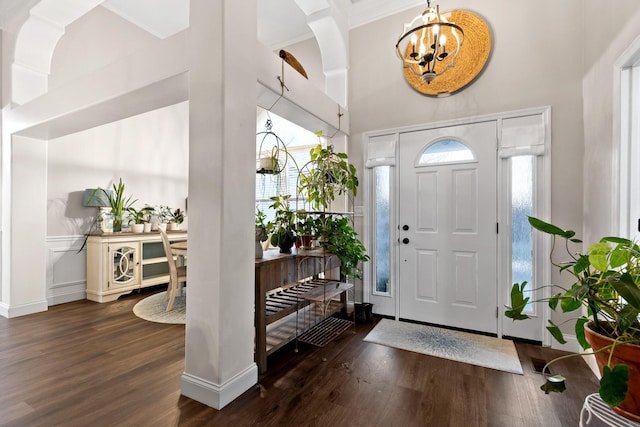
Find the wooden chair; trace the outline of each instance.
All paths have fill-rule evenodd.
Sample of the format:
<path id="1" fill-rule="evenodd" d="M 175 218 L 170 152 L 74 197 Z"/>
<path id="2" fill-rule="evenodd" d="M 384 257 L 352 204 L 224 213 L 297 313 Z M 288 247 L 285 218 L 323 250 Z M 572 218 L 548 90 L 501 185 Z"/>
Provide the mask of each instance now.
<path id="1" fill-rule="evenodd" d="M 169 268 L 169 273 L 170 279 L 166 293 L 168 300 L 166 311 L 170 311 L 173 307 L 175 297 L 180 287 L 180 283 L 186 283 L 187 277 L 187 266 L 177 266 L 168 237 L 165 231 L 161 229 L 159 229 L 162 239 L 165 254 Z"/>

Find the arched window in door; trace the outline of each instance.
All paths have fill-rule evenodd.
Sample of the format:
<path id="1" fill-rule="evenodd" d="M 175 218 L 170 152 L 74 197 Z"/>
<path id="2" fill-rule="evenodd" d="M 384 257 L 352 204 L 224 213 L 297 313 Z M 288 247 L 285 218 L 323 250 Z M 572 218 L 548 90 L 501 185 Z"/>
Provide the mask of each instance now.
<path id="1" fill-rule="evenodd" d="M 428 145 L 418 158 L 416 162 L 416 166 L 429 166 L 441 164 L 462 163 L 468 163 L 477 162 L 476 156 L 470 148 L 461 141 L 448 138 L 435 141 Z"/>

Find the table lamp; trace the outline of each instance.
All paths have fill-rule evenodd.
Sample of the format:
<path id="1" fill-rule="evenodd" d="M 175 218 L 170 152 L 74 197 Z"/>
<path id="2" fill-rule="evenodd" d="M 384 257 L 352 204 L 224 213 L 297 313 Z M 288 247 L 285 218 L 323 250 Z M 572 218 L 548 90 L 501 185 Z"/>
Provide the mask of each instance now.
<path id="1" fill-rule="evenodd" d="M 111 190 L 103 190 L 98 188 L 96 189 L 85 189 L 83 196 L 83 206 L 88 207 L 94 207 L 98 208 L 98 214 L 96 218 L 96 229 L 98 233 L 113 232 L 113 218 L 110 212 L 111 208 L 109 200 L 111 194 Z"/>

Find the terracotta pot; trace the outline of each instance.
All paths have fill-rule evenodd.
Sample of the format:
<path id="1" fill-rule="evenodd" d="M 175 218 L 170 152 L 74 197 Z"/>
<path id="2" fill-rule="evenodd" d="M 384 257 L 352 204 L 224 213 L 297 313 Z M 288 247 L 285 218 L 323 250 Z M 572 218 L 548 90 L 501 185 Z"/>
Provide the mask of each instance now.
<path id="1" fill-rule="evenodd" d="M 307 234 L 303 234 L 301 237 L 301 244 L 303 249 L 311 249 L 311 246 L 312 236 Z"/>
<path id="2" fill-rule="evenodd" d="M 616 345 L 610 365 L 626 364 L 629 368 L 629 379 L 627 395 L 626 399 L 619 405 L 611 409 L 622 416 L 635 422 L 640 422 L 640 346 L 636 345 Z M 594 331 L 592 322 L 585 324 L 585 337 L 588 343 L 592 346 L 595 351 L 612 344 L 613 340 Z M 605 350 L 595 355 L 601 375 L 602 374 L 603 366 L 607 366 L 610 350 Z"/>

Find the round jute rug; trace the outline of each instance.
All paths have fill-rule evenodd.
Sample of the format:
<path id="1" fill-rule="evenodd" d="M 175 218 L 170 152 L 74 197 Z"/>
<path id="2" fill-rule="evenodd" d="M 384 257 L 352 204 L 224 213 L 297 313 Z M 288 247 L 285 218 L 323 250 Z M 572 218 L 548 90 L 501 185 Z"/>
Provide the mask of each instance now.
<path id="1" fill-rule="evenodd" d="M 186 320 L 186 288 L 184 288 L 181 295 L 176 296 L 172 310 L 167 312 L 166 307 L 168 301 L 165 299 L 166 291 L 154 294 L 138 302 L 133 308 L 133 312 L 136 316 L 148 321 L 160 323 L 181 324 L 185 324 Z"/>

